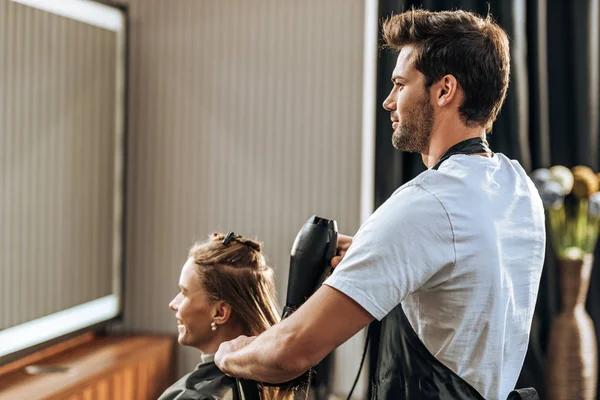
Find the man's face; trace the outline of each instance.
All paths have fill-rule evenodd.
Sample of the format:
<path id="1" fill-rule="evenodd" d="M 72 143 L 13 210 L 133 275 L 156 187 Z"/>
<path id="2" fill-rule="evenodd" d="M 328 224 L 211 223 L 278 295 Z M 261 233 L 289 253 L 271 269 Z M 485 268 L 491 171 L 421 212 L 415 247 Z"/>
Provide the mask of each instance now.
<path id="1" fill-rule="evenodd" d="M 193 258 L 189 258 L 182 268 L 179 284 L 181 290 L 168 306 L 175 312 L 178 328 L 178 342 L 182 345 L 195 347 L 200 349 L 205 345 L 213 340 L 215 335 L 210 326 L 214 312 L 213 303 L 208 298 L 201 285 L 201 279 L 195 270 L 195 267 Z"/>
<path id="2" fill-rule="evenodd" d="M 392 138 L 392 142 L 395 148 L 402 151 L 417 152 L 422 153 L 426 151 L 433 128 L 434 118 L 434 111 L 429 98 L 429 93 L 425 88 L 425 76 L 414 67 L 413 52 L 413 46 L 404 46 L 398 56 L 397 63 L 392 75 L 393 88 L 383 104 L 384 109 L 391 112 L 392 127 L 394 130 Z"/>

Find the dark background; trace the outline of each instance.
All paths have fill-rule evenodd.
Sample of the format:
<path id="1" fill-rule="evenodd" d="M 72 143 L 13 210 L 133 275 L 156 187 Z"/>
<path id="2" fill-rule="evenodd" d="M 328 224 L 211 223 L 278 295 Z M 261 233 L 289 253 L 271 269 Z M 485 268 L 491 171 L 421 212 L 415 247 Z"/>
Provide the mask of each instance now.
<path id="1" fill-rule="evenodd" d="M 379 0 L 379 19 L 408 10 L 412 6 L 437 11 L 458 9 L 469 10 L 486 17 L 489 9 L 493 17 L 506 31 L 510 39 L 511 51 L 511 78 L 506 101 L 488 139 L 492 150 L 518 160 L 526 171 L 558 164 L 567 166 L 586 165 L 598 171 L 599 160 L 598 145 L 599 136 L 600 48 L 600 12 L 597 0 L 488 0 L 426 0 L 417 2 L 408 0 Z M 375 204 L 377 208 L 400 186 L 424 170 L 420 155 L 399 153 L 391 144 L 392 131 L 388 113 L 381 106 L 391 88 L 390 77 L 396 61 L 396 54 L 381 49 L 378 66 L 377 93 Z M 544 399 L 544 367 L 550 323 L 560 309 L 560 302 L 556 267 L 551 252 L 547 252 L 528 353 L 517 387 L 534 386 Z M 598 262 L 600 257 L 596 257 L 586 308 L 595 322 L 596 332 L 600 333 L 600 274 Z M 373 340 L 371 349 L 372 361 L 376 353 L 377 341 Z M 378 337 L 376 325 L 371 339 Z M 371 361 L 370 372 L 374 372 L 375 365 Z"/>

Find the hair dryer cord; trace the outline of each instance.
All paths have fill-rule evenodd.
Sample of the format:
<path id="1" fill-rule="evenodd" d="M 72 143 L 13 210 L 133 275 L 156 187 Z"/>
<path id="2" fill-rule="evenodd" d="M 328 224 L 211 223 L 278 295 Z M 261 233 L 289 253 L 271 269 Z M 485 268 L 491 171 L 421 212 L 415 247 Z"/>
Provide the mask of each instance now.
<path id="1" fill-rule="evenodd" d="M 365 344 L 362 357 L 360 363 L 358 371 L 355 379 L 351 389 L 347 397 L 347 400 L 350 400 L 354 390 L 356 386 L 359 379 L 367 352 L 368 348 L 371 330 L 369 327 L 367 330 L 367 336 L 365 340 Z"/>

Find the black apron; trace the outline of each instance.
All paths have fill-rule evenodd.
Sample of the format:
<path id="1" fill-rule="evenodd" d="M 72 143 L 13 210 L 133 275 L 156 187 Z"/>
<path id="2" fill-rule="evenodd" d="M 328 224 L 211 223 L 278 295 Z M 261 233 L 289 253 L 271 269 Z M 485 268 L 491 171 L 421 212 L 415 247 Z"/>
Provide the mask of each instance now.
<path id="1" fill-rule="evenodd" d="M 414 331 L 404 312 L 401 303 L 381 320 L 381 329 L 375 378 L 372 384 L 372 400 L 480 400 L 484 399 L 472 386 L 443 364 L 430 353 Z M 451 147 L 432 168 L 437 170 L 442 163 L 454 154 L 464 154 L 491 153 L 486 141 L 481 138 L 472 138 L 459 143 Z M 529 388 L 511 392 L 509 399 L 533 400 L 538 398 L 534 389 Z"/>

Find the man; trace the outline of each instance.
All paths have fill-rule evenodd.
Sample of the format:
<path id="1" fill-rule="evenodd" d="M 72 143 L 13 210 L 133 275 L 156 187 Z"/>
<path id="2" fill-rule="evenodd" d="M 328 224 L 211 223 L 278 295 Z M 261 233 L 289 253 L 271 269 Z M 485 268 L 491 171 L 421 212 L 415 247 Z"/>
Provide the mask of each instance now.
<path id="1" fill-rule="evenodd" d="M 375 319 L 382 320 L 378 369 L 373 388 L 373 398 L 394 399 L 506 399 L 515 385 L 525 356 L 544 257 L 545 238 L 543 206 L 534 186 L 518 163 L 489 150 L 484 136 L 499 113 L 509 82 L 509 48 L 506 34 L 493 20 L 462 11 L 440 12 L 413 10 L 394 16 L 384 23 L 383 35 L 387 45 L 399 53 L 392 79 L 393 88 L 382 106 L 391 113 L 394 146 L 399 150 L 418 152 L 429 169 L 398 189 L 361 227 L 354 238 L 341 238 L 338 257 L 331 264 L 338 267 L 324 285 L 292 316 L 255 338 L 244 337 L 222 344 L 216 356 L 217 365 L 227 374 L 274 383 L 289 380 L 302 373 Z"/>

